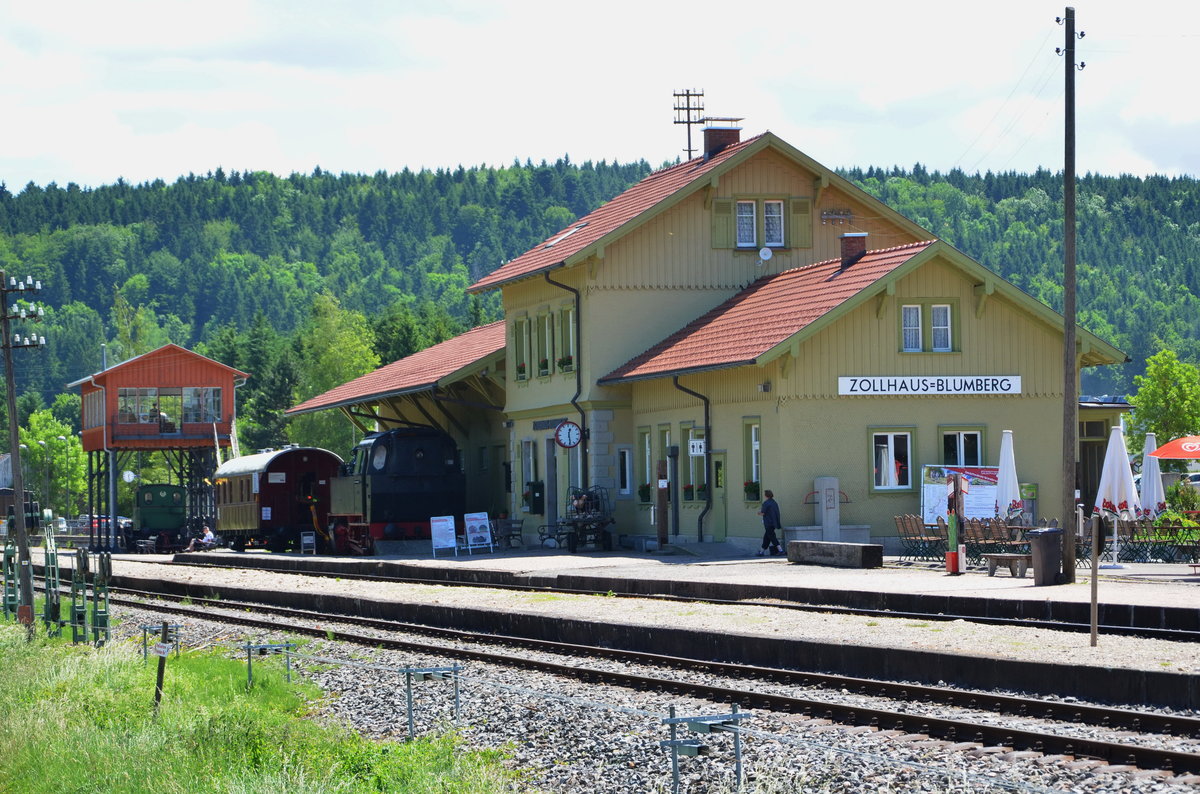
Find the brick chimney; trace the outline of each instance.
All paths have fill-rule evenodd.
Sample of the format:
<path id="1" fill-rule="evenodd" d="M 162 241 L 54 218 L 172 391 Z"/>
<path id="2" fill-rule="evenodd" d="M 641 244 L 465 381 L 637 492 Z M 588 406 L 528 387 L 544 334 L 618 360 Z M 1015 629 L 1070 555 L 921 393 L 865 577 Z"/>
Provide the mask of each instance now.
<path id="1" fill-rule="evenodd" d="M 868 234 L 863 232 L 840 234 L 841 254 L 841 264 L 840 269 L 844 270 L 862 258 L 866 252 L 866 241 Z"/>
<path id="2" fill-rule="evenodd" d="M 707 126 L 703 129 L 704 137 L 704 159 L 708 160 L 725 148 L 740 142 L 740 128 L 734 125 L 743 119 L 731 117 L 706 117 Z M 721 123 L 728 126 L 715 126 Z"/>

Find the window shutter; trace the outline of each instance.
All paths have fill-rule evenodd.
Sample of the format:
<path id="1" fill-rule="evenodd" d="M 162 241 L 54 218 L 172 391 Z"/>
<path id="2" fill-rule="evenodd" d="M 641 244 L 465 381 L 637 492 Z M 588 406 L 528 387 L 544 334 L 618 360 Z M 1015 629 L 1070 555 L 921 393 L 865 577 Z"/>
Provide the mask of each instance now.
<path id="1" fill-rule="evenodd" d="M 792 198 L 790 202 L 790 216 L 789 231 L 790 247 L 797 248 L 812 248 L 812 203 L 810 198 Z"/>
<path id="2" fill-rule="evenodd" d="M 712 214 L 711 218 L 712 224 L 711 235 L 713 248 L 732 248 L 734 239 L 734 222 L 733 207 L 734 203 L 732 199 L 712 199 Z"/>

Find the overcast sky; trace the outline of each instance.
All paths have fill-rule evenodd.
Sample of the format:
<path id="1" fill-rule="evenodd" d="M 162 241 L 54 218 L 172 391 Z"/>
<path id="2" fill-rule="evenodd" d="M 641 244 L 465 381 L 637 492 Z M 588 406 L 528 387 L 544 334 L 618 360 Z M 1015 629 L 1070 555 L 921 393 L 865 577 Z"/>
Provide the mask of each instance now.
<path id="1" fill-rule="evenodd" d="M 607 2 L 247 0 L 33 2 L 9 0 L 0 9 L 0 180 L 16 193 L 29 182 L 94 185 L 230 170 L 371 172 L 547 160 L 647 160 L 654 166 L 684 154 L 686 129 L 673 124 L 673 91 L 701 88 L 707 115 L 744 117 L 745 137 L 768 129 L 831 167 L 922 163 L 932 170 L 1061 170 L 1063 159 L 1063 60 L 1053 51 L 1064 44 L 1064 3 L 1024 0 L 1001 2 L 910 0 L 706 2 Z M 1076 0 L 1077 60 L 1087 64 L 1077 75 L 1078 172 L 1200 175 L 1200 102 L 1196 102 L 1200 2 Z"/>

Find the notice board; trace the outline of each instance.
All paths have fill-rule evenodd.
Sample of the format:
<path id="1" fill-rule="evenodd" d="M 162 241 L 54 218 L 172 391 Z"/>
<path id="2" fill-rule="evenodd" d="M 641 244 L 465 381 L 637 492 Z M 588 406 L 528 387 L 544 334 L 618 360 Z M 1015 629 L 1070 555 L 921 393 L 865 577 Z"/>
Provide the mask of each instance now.
<path id="1" fill-rule="evenodd" d="M 996 514 L 995 510 L 998 472 L 998 467 L 975 467 L 965 466 L 927 465 L 922 467 L 921 486 L 922 518 L 926 524 L 935 524 L 938 517 L 947 518 L 947 478 L 954 474 L 961 474 L 968 483 L 968 491 L 964 498 L 965 518 L 993 518 Z"/>

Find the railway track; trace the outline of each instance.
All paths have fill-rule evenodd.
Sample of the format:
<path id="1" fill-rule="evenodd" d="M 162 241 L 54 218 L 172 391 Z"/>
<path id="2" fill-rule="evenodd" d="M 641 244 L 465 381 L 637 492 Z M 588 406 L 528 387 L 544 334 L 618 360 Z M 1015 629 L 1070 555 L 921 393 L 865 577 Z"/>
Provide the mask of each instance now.
<path id="1" fill-rule="evenodd" d="M 502 590 L 570 595 L 600 595 L 629 599 L 641 599 L 734 606 L 760 606 L 764 608 L 867 617 L 879 617 L 946 622 L 960 620 L 987 625 L 1048 629 L 1058 631 L 1089 633 L 1092 627 L 1087 623 L 965 615 L 942 612 L 920 612 L 868 609 L 830 605 L 783 602 L 768 603 L 663 594 L 592 590 L 526 585 L 363 574 L 342 570 L 277 571 L 273 569 L 264 570 L 298 576 L 433 586 L 471 587 Z M 1099 624 L 1098 631 L 1103 634 L 1187 642 L 1200 642 L 1200 631 L 1193 631 L 1123 625 Z M 122 557 L 122 562 L 177 565 L 226 570 L 248 570 L 245 566 L 230 565 L 207 561 L 187 562 L 176 560 L 166 564 L 161 561 Z"/>
<path id="2" fill-rule="evenodd" d="M 758 680 L 798 687 L 812 687 L 910 703 L 937 703 L 973 711 L 1095 726 L 1112 732 L 1131 731 L 1175 737 L 1200 737 L 1200 718 L 950 689 L 779 669 L 775 670 L 646 653 L 442 629 L 397 622 L 219 600 L 189 598 L 193 606 L 149 602 L 143 599 L 183 600 L 175 595 L 114 589 L 112 604 L 246 626 L 273 632 L 284 631 L 338 641 L 540 671 L 587 682 L 663 692 L 818 718 L 851 726 L 869 726 L 911 736 L 926 736 L 956 743 L 971 743 L 1102 761 L 1112 764 L 1200 775 L 1200 754 L 1132 744 L 1128 736 L 1114 736 L 1112 741 L 1055 733 L 1052 728 L 1019 728 L 1010 723 L 954 719 L 822 699 L 770 693 L 694 680 L 683 680 L 620 670 L 579 666 L 578 658 L 601 658 L 628 665 L 701 672 L 738 681 Z M 329 628 L 333 625 L 351 625 L 383 632 L 404 632 L 460 645 L 453 646 Z M 563 662 L 512 654 L 515 647 L 566 658 Z M 460 647 L 466 643 L 498 646 L 497 651 Z M 278 617 L 297 622 L 282 625 Z"/>

